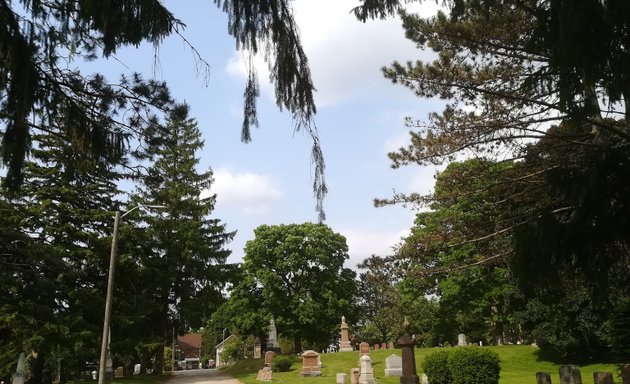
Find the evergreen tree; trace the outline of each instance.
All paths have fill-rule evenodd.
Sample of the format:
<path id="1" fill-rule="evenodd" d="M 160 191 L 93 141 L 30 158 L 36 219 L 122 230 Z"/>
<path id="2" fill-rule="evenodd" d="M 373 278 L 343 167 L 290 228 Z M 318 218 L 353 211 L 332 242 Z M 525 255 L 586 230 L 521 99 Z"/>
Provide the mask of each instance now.
<path id="1" fill-rule="evenodd" d="M 224 247 L 236 233 L 226 231 L 226 225 L 211 216 L 217 195 L 206 196 L 213 182 L 211 170 L 200 173 L 196 169 L 200 160 L 196 155 L 203 145 L 200 132 L 194 119 L 188 118 L 188 106 L 178 106 L 172 110 L 165 125 L 156 125 L 147 130 L 148 144 L 145 152 L 138 155 L 151 162 L 146 171 L 139 180 L 141 185 L 131 200 L 131 204 L 161 205 L 165 207 L 159 214 L 145 218 L 146 226 L 137 244 L 127 244 L 128 257 L 136 258 L 143 286 L 144 299 L 153 303 L 153 308 L 142 324 L 151 331 L 152 338 L 143 342 L 155 345 L 156 374 L 162 371 L 163 347 L 170 339 L 174 327 L 181 331 L 200 327 L 223 300 L 223 293 L 231 268 L 224 263 L 231 252 Z"/>

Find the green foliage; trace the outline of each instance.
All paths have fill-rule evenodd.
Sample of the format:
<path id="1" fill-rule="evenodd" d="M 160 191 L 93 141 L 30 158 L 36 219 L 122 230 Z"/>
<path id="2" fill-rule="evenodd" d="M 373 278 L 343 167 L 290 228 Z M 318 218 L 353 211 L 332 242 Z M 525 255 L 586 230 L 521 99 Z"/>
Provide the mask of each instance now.
<path id="1" fill-rule="evenodd" d="M 422 362 L 421 366 L 423 371 L 427 376 L 431 384 L 452 384 L 453 380 L 451 372 L 448 365 L 450 352 L 449 350 L 440 350 L 426 356 Z"/>
<path id="2" fill-rule="evenodd" d="M 626 297 L 618 302 L 614 307 L 613 312 L 609 320 L 608 327 L 608 335 L 610 342 L 612 351 L 619 360 L 623 362 L 630 361 L 630 298 Z"/>
<path id="3" fill-rule="evenodd" d="M 255 229 L 255 239 L 247 242 L 241 270 L 240 282 L 229 297 L 228 306 L 234 322 L 242 334 L 265 334 L 270 317 L 274 317 L 279 335 L 293 339 L 296 352 L 300 351 L 302 339 L 323 350 L 337 336 L 341 314 L 352 313 L 352 304 L 356 290 L 355 273 L 342 265 L 348 259 L 346 239 L 331 230 L 328 226 L 321 224 L 304 223 L 298 224 L 269 226 L 263 225 Z"/>
<path id="4" fill-rule="evenodd" d="M 484 348 L 468 347 L 463 348 L 459 347 L 450 352 L 448 359 L 448 368 L 451 374 L 453 384 L 498 384 L 501 370 L 499 355 L 495 352 Z"/>
<path id="5" fill-rule="evenodd" d="M 271 366 L 273 372 L 288 372 L 291 368 L 293 361 L 292 357 L 285 355 L 278 355 L 273 358 Z"/>
<path id="6" fill-rule="evenodd" d="M 230 340 L 226 341 L 221 357 L 227 362 L 232 364 L 239 360 L 244 359 L 244 340 L 239 337 L 232 337 Z"/>

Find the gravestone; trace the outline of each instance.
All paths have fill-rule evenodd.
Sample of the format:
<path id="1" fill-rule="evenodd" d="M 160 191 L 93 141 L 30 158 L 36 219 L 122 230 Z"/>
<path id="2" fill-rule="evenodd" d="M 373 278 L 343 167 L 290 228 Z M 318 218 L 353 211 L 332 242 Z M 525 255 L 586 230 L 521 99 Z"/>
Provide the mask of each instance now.
<path id="1" fill-rule="evenodd" d="M 630 364 L 624 364 L 621 368 L 621 372 L 623 383 L 624 384 L 630 384 Z"/>
<path id="2" fill-rule="evenodd" d="M 459 334 L 458 337 L 458 341 L 457 345 L 460 346 L 465 346 L 467 345 L 466 338 L 465 334 Z"/>
<path id="3" fill-rule="evenodd" d="M 427 375 L 423 373 L 421 376 L 421 383 L 424 384 L 429 384 L 428 376 Z"/>
<path id="4" fill-rule="evenodd" d="M 271 351 L 266 351 L 264 357 L 264 366 L 267 367 L 271 367 L 272 361 L 276 354 L 275 352 Z"/>
<path id="5" fill-rule="evenodd" d="M 336 384 L 346 384 L 346 374 L 344 373 L 337 373 L 336 376 Z"/>
<path id="6" fill-rule="evenodd" d="M 582 384 L 581 372 L 578 366 L 572 365 L 564 365 L 559 368 L 560 384 Z"/>
<path id="7" fill-rule="evenodd" d="M 301 376 L 321 376 L 321 370 L 318 363 L 319 358 L 319 354 L 312 350 L 306 350 L 302 355 L 302 365 Z"/>
<path id="8" fill-rule="evenodd" d="M 375 351 L 380 349 L 380 345 L 378 344 L 374 344 L 374 345 L 373 347 Z"/>
<path id="9" fill-rule="evenodd" d="M 353 349 L 350 340 L 349 341 L 348 325 L 346 322 L 345 316 L 342 316 L 341 320 L 341 324 L 340 328 L 341 334 L 340 351 L 342 352 L 353 351 Z"/>
<path id="10" fill-rule="evenodd" d="M 137 375 L 141 374 L 141 364 L 135 364 L 134 367 L 133 375 Z"/>
<path id="11" fill-rule="evenodd" d="M 383 342 L 384 343 L 381 343 L 380 349 L 387 349 L 387 343 Z"/>
<path id="12" fill-rule="evenodd" d="M 351 368 L 350 373 L 350 384 L 358 384 L 360 373 L 360 369 L 358 368 Z"/>
<path id="13" fill-rule="evenodd" d="M 260 342 L 261 341 L 257 338 L 254 344 L 254 359 L 260 359 L 262 356 L 262 350 Z"/>
<path id="14" fill-rule="evenodd" d="M 414 345 L 415 343 L 409 332 L 409 323 L 406 318 L 403 325 L 403 336 L 399 339 L 398 344 L 401 349 L 402 359 L 402 375 L 400 379 L 400 384 L 419 384 L 419 378 L 417 375 L 415 359 Z"/>
<path id="15" fill-rule="evenodd" d="M 280 352 L 279 341 L 278 343 L 277 335 L 277 331 L 275 326 L 275 322 L 273 318 L 270 319 L 269 328 L 268 339 L 267 343 L 266 348 L 269 351 Z"/>
<path id="16" fill-rule="evenodd" d="M 390 341 L 388 345 L 388 349 L 395 349 L 394 342 L 392 341 Z"/>
<path id="17" fill-rule="evenodd" d="M 24 373 L 25 363 L 25 355 L 22 351 L 19 355 L 16 370 L 13 376 L 12 377 L 12 384 L 24 384 L 25 377 Z"/>
<path id="18" fill-rule="evenodd" d="M 385 376 L 398 376 L 398 377 L 402 376 L 402 359 L 398 356 L 393 354 L 387 358 L 386 361 Z"/>
<path id="19" fill-rule="evenodd" d="M 536 384 L 551 384 L 551 378 L 550 373 L 546 372 L 537 372 L 536 375 Z"/>
<path id="20" fill-rule="evenodd" d="M 263 381 L 272 381 L 272 371 L 270 367 L 263 367 L 263 369 L 259 370 L 257 375 L 256 380 Z"/>
<path id="21" fill-rule="evenodd" d="M 120 366 L 116 368 L 114 372 L 114 377 L 116 378 L 120 378 L 124 377 L 124 367 Z"/>
<path id="22" fill-rule="evenodd" d="M 593 374 L 594 384 L 614 384 L 613 377 L 612 373 L 606 372 L 594 372 Z"/>
<path id="23" fill-rule="evenodd" d="M 360 356 L 367 355 L 369 355 L 370 351 L 370 348 L 368 343 L 367 342 L 363 342 L 359 344 L 359 348 Z"/>
<path id="24" fill-rule="evenodd" d="M 373 370 L 371 366 L 371 359 L 369 355 L 365 355 L 360 358 L 360 373 L 359 377 L 358 384 L 375 384 Z"/>

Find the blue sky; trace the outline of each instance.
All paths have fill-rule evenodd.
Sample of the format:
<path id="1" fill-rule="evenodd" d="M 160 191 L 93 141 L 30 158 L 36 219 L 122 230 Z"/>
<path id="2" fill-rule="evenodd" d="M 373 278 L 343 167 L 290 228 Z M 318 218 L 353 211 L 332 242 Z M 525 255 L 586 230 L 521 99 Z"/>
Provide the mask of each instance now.
<path id="1" fill-rule="evenodd" d="M 358 1 L 338 0 L 296 0 L 294 4 L 296 17 L 315 83 L 318 112 L 316 119 L 326 163 L 326 177 L 329 193 L 325 201 L 326 224 L 347 238 L 350 257 L 348 268 L 372 254 L 386 255 L 412 225 L 414 214 L 409 208 L 397 207 L 373 208 L 374 197 L 390 197 L 394 191 L 428 193 L 433 185 L 434 170 L 417 166 L 392 170 L 386 153 L 408 142 L 408 130 L 404 125 L 404 117 L 425 118 L 428 112 L 440 109 L 440 103 L 417 98 L 409 91 L 384 79 L 379 68 L 396 60 L 403 61 L 430 58 L 406 39 L 398 19 L 360 23 L 349 13 Z M 301 132 L 294 133 L 290 114 L 279 111 L 275 104 L 272 86 L 268 83 L 264 64 L 260 61 L 261 96 L 259 100 L 259 128 L 252 131 L 252 143 L 244 144 L 240 141 L 246 53 L 236 51 L 234 40 L 227 33 L 227 17 L 209 0 L 170 0 L 163 3 L 188 27 L 181 33 L 210 65 L 210 75 L 206 87 L 203 75 L 197 75 L 194 54 L 178 36 L 169 37 L 160 45 L 156 63 L 153 46 L 149 45 L 118 51 L 115 60 L 93 64 L 95 69 L 112 77 L 124 72 L 138 71 L 149 77 L 167 81 L 175 98 L 188 103 L 205 139 L 205 147 L 200 156 L 202 169 L 212 168 L 216 180 L 210 192 L 219 194 L 214 215 L 239 233 L 229 247 L 233 252 L 229 262 L 241 261 L 246 241 L 253 239 L 253 229 L 262 224 L 289 224 L 317 220 L 312 189 L 311 141 Z M 423 13 L 434 13 L 437 7 L 431 2 L 424 2 L 419 9 Z"/>

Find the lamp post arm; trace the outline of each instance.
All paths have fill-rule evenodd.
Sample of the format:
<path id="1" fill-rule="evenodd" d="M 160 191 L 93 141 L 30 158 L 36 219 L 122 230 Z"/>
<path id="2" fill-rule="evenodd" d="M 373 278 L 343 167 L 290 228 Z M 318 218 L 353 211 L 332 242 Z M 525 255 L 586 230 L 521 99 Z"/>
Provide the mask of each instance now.
<path id="1" fill-rule="evenodd" d="M 111 311 L 113 292 L 113 287 L 116 261 L 118 234 L 118 228 L 121 215 L 119 211 L 116 211 L 115 215 L 110 257 L 105 309 L 102 337 L 98 382 L 98 384 L 105 384 L 106 366 L 106 359 L 109 346 L 109 330 L 111 319 Z"/>

